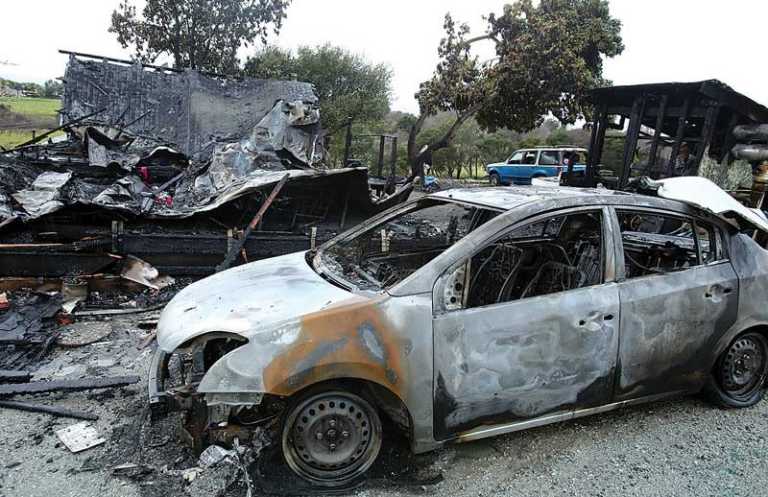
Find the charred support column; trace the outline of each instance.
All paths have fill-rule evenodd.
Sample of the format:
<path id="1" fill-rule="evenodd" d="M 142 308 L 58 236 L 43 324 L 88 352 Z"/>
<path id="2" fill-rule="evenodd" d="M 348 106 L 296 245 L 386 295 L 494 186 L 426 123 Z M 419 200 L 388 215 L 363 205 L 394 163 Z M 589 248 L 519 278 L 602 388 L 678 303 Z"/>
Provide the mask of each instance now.
<path id="1" fill-rule="evenodd" d="M 689 95 L 685 100 L 683 106 L 682 113 L 679 118 L 678 125 L 672 151 L 666 169 L 666 175 L 671 177 L 673 169 L 680 147 L 685 135 L 686 124 L 691 104 L 691 98 Z"/>
<path id="2" fill-rule="evenodd" d="M 396 174 L 397 154 L 397 144 L 398 140 L 396 135 L 391 138 L 391 153 L 390 162 L 391 160 L 390 169 L 390 177 L 393 181 Z"/>
<path id="3" fill-rule="evenodd" d="M 625 140 L 625 145 L 624 149 L 622 173 L 621 180 L 619 184 L 620 189 L 626 186 L 630 175 L 630 168 L 634 155 L 642 122 L 642 118 L 645 108 L 646 96 L 644 94 L 634 99 L 630 117 L 630 121 Z"/>
<path id="4" fill-rule="evenodd" d="M 666 111 L 668 100 L 668 95 L 664 94 L 661 98 L 659 105 L 654 134 L 649 153 L 648 164 L 650 170 L 656 164 L 656 160 L 658 147 L 661 137 Z"/>
<path id="5" fill-rule="evenodd" d="M 345 146 L 344 151 L 344 155 L 342 167 L 347 167 L 350 158 L 350 154 L 352 142 L 352 133 L 351 129 L 352 121 L 350 120 L 346 125 Z"/>
<path id="6" fill-rule="evenodd" d="M 383 177 L 384 158 L 385 142 L 385 135 L 381 135 L 379 138 L 379 145 L 378 162 L 377 167 L 378 165 L 378 170 L 377 177 Z"/>
<path id="7" fill-rule="evenodd" d="M 720 109 L 720 104 L 710 105 L 707 109 L 701 136 L 701 140 L 697 149 L 695 160 L 697 171 L 700 166 L 705 150 L 711 141 L 714 131 L 715 125 Z"/>
<path id="8" fill-rule="evenodd" d="M 606 104 L 602 104 L 594 109 L 595 115 L 593 121 L 593 126 L 590 138 L 587 161 L 586 174 L 586 186 L 596 186 L 595 178 L 597 174 L 596 168 L 599 164 L 601 155 L 601 150 L 602 146 L 600 140 L 604 135 L 607 119 Z M 571 185 L 573 168 L 572 167 L 567 171 L 566 184 Z"/>

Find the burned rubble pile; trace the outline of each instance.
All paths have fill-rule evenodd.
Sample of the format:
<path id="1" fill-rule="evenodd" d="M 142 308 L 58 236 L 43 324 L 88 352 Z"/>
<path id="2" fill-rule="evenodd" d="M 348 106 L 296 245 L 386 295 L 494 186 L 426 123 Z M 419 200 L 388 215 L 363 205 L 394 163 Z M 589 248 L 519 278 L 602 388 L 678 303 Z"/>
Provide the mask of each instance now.
<path id="1" fill-rule="evenodd" d="M 377 199 L 370 196 L 366 168 L 325 169 L 322 132 L 314 90 L 307 83 L 253 80 L 234 81 L 189 71 L 182 72 L 70 55 L 65 81 L 61 129 L 64 137 L 43 136 L 0 154 L 0 275 L 14 278 L 119 275 L 131 256 L 166 275 L 198 277 L 215 272 L 260 207 L 265 209 L 233 262 L 238 263 L 309 248 L 367 217 L 408 197 L 410 184 Z M 286 181 L 265 206 L 269 193 L 285 176 Z"/>
<path id="2" fill-rule="evenodd" d="M 0 149 L 0 408 L 43 413 L 62 419 L 85 420 L 54 431 L 57 440 L 73 453 L 111 442 L 107 423 L 98 415 L 113 412 L 98 403 L 84 403 L 71 392 L 94 391 L 93 399 L 135 395 L 147 366 L 158 313 L 178 290 L 193 280 L 235 264 L 312 248 L 363 219 L 408 198 L 410 183 L 378 196 L 370 192 L 367 168 L 327 169 L 324 164 L 324 138 L 317 101 L 311 85 L 294 81 L 228 80 L 222 77 L 70 54 L 66 75 L 60 127 L 9 150 Z M 110 460 L 116 474 L 134 472 L 136 464 Z M 144 422 L 140 408 L 128 418 Z M 243 456 L 227 452 L 226 460 Z M 173 468 L 165 475 L 178 476 Z"/>

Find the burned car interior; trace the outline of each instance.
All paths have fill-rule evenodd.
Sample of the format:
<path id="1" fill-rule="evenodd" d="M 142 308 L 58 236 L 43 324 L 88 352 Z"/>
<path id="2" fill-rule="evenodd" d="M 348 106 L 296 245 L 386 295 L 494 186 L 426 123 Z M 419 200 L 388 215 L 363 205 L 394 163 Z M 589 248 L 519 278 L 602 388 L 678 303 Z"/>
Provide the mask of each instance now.
<path id="1" fill-rule="evenodd" d="M 325 257 L 349 280 L 362 287 L 388 288 L 403 280 L 474 230 L 500 213 L 499 211 L 434 200 L 424 200 L 407 211 L 350 239 L 340 241 L 326 250 Z"/>
<path id="2" fill-rule="evenodd" d="M 458 269 L 451 286 L 447 291 L 445 304 L 447 309 L 474 308 L 599 284 L 603 279 L 602 215 L 598 210 L 546 218 L 520 227 L 491 243 L 469 259 Z"/>
<path id="3" fill-rule="evenodd" d="M 630 278 L 654 274 L 663 274 L 689 268 L 700 264 L 698 247 L 702 251 L 701 263 L 716 261 L 714 228 L 697 222 L 698 237 L 694 236 L 693 224 L 691 219 L 634 211 L 617 211 L 621 230 L 625 264 L 625 275 Z"/>

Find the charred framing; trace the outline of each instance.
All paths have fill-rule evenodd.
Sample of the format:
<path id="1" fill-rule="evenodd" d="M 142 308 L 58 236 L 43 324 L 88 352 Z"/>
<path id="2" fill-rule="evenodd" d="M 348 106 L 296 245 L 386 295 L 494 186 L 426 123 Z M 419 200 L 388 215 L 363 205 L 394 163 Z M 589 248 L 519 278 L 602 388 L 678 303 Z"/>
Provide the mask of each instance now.
<path id="1" fill-rule="evenodd" d="M 733 159 L 731 149 L 738 142 L 733 132 L 739 125 L 750 125 L 768 122 L 768 109 L 716 79 L 691 83 L 662 83 L 598 88 L 589 97 L 594 108 L 589 157 L 585 177 L 579 178 L 569 171 L 566 184 L 594 186 L 599 182 L 621 189 L 626 186 L 632 172 L 654 178 L 675 176 L 674 163 L 684 142 L 689 145 L 692 161 L 691 168 L 697 170 L 706 151 L 715 160 L 728 163 Z M 615 176 L 601 174 L 602 157 L 607 133 L 609 129 L 626 130 L 625 145 L 621 163 L 615 165 Z M 635 151 L 640 141 L 649 141 L 648 160 L 641 164 L 635 163 Z M 668 159 L 662 160 L 658 154 L 664 145 L 672 148 Z"/>
<path id="2" fill-rule="evenodd" d="M 155 266 L 161 273 L 179 276 L 200 276 L 212 273 L 238 243 L 238 263 L 312 248 L 376 213 L 407 198 L 410 184 L 395 185 L 394 177 L 369 184 L 367 168 L 324 169 L 323 133 L 312 85 L 295 81 L 231 80 L 215 75 L 137 64 L 116 59 L 66 52 L 70 57 L 66 72 L 61 129 L 68 134 L 65 141 L 29 142 L 0 157 L 0 275 L 6 277 L 33 277 L 56 278 L 114 272 L 121 259 L 131 254 Z M 285 175 L 288 181 L 273 199 L 268 194 Z M 244 231 L 260 209 L 264 211 L 243 241 Z"/>

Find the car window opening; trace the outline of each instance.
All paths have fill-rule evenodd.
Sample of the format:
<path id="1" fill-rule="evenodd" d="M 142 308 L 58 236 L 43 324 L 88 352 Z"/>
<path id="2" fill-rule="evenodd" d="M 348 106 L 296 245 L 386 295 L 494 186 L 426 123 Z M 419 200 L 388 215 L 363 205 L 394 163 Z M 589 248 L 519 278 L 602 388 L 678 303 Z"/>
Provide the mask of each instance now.
<path id="1" fill-rule="evenodd" d="M 621 228 L 626 277 L 631 278 L 654 274 L 663 274 L 686 269 L 699 265 L 699 255 L 691 219 L 667 216 L 642 212 L 618 211 L 618 217 Z M 714 248 L 714 235 L 700 236 L 698 242 L 701 246 L 704 262 L 710 262 L 716 255 Z"/>
<path id="2" fill-rule="evenodd" d="M 458 291 L 462 294 L 460 306 L 456 297 L 449 297 L 448 308 L 473 308 L 580 288 L 601 283 L 603 277 L 601 216 L 599 212 L 588 212 L 550 218 L 520 227 L 486 247 L 466 262 L 459 271 L 462 281 L 454 280 L 452 291 Z"/>
<path id="3" fill-rule="evenodd" d="M 389 288 L 415 272 L 471 232 L 501 212 L 497 211 L 464 205 L 435 199 L 425 199 L 409 210 L 374 226 L 352 238 L 340 241 L 326 249 L 323 254 L 323 259 L 330 269 L 361 288 Z"/>

